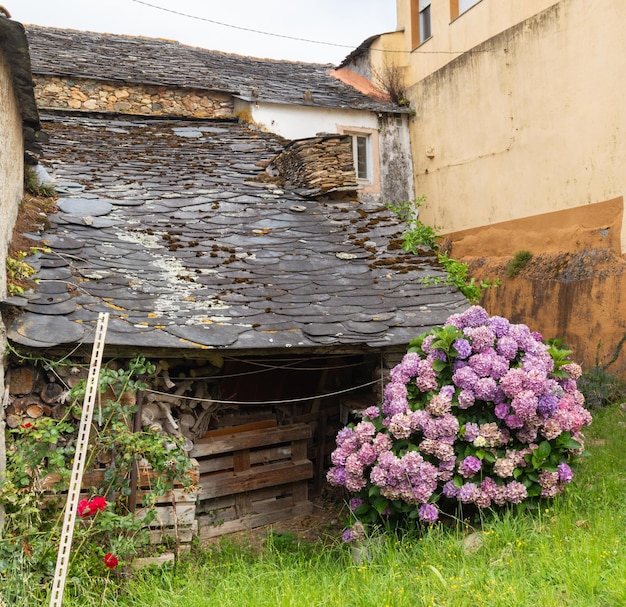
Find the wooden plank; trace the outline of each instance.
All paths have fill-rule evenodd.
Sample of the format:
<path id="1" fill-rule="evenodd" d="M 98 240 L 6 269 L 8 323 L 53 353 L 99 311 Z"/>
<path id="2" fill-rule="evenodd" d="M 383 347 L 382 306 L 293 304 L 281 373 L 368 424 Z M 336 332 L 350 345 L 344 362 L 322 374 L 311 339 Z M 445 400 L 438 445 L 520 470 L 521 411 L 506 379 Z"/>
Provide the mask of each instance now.
<path id="1" fill-rule="evenodd" d="M 247 449 L 238 451 L 233 454 L 234 473 L 237 474 L 244 472 L 250 471 L 250 451 Z M 235 497 L 235 509 L 237 516 L 241 516 L 251 511 L 251 502 L 249 492 L 244 492 L 242 493 L 237 493 Z"/>
<path id="2" fill-rule="evenodd" d="M 292 482 L 291 489 L 294 503 L 308 500 L 308 481 Z"/>
<path id="3" fill-rule="evenodd" d="M 310 502 L 302 502 L 284 509 L 258 514 L 254 514 L 232 521 L 226 522 L 221 525 L 214 526 L 208 525 L 203 526 L 201 520 L 199 535 L 200 541 L 207 540 L 227 534 L 252 529 L 258 527 L 267 525 L 298 516 L 305 516 L 311 514 L 313 510 L 313 504 Z"/>
<path id="4" fill-rule="evenodd" d="M 310 479 L 313 473 L 311 461 L 306 460 L 299 462 L 281 462 L 258 467 L 239 473 L 223 473 L 201 478 L 199 499 L 203 500 L 230 494 L 235 494 L 266 487 Z"/>
<path id="5" fill-rule="evenodd" d="M 199 501 L 197 505 L 197 513 L 212 512 L 217 512 L 234 507 L 235 499 L 235 495 L 227 495 L 220 497 Z M 253 505 L 260 501 L 271 499 L 276 499 L 291 494 L 291 485 L 287 484 L 259 489 L 249 492 Z"/>
<path id="6" fill-rule="evenodd" d="M 175 557 L 174 553 L 165 553 L 159 556 L 151 557 L 138 557 L 134 559 L 131 564 L 133 569 L 138 570 L 145 567 L 152 565 L 160 566 L 166 563 L 173 562 L 175 561 Z"/>
<path id="7" fill-rule="evenodd" d="M 104 479 L 105 469 L 92 469 L 84 472 L 81 489 L 86 490 L 94 488 L 101 488 L 104 484 Z M 161 475 L 152 469 L 141 468 L 139 473 L 138 486 L 142 488 L 149 488 L 152 480 L 156 479 Z M 52 473 L 45 476 L 39 483 L 38 488 L 43 491 L 52 490 L 57 483 L 61 481 L 61 476 L 56 473 Z M 190 471 L 191 478 L 193 483 L 198 483 L 199 473 L 196 469 Z M 175 486 L 182 487 L 181 483 L 175 483 Z"/>
<path id="8" fill-rule="evenodd" d="M 167 538 L 176 539 L 176 528 L 154 528 L 148 530 L 151 545 L 152 544 L 160 544 Z M 190 543 L 198 533 L 198 521 L 194 519 L 194 523 L 190 526 L 183 527 L 178 529 L 178 539 L 180 543 Z"/>
<path id="9" fill-rule="evenodd" d="M 200 440 L 205 438 L 221 436 L 267 428 L 275 427 L 277 426 L 277 422 L 275 418 L 271 419 L 268 419 L 235 426 L 229 426 L 207 431 Z"/>
<path id="10" fill-rule="evenodd" d="M 262 463 L 267 463 L 278 460 L 290 459 L 292 455 L 292 449 L 290 444 L 285 445 L 250 451 L 250 462 L 252 466 Z M 233 459 L 233 455 L 229 454 L 221 457 L 211 457 L 199 460 L 199 473 L 203 474 L 211 472 L 228 470 L 234 468 Z M 306 460 L 306 453 L 304 458 Z"/>
<path id="11" fill-rule="evenodd" d="M 171 506 L 156 506 L 156 518 L 149 524 L 149 527 L 170 527 L 176 525 L 180 528 L 184 526 L 188 526 L 192 525 L 195 519 L 195 504 L 176 504 L 176 518 L 174 515 L 174 508 Z M 135 518 L 140 520 L 144 519 L 147 513 L 147 509 L 143 508 L 136 511 Z"/>
<path id="12" fill-rule="evenodd" d="M 161 496 L 158 496 L 155 503 L 158 505 L 162 504 L 171 505 L 173 500 L 177 503 L 195 503 L 198 496 L 198 489 L 196 489 L 189 491 L 183 488 L 175 488 L 174 490 L 168 491 Z M 144 495 L 149 495 L 152 493 L 148 490 L 143 490 L 138 491 L 138 503 L 140 503 Z"/>
<path id="13" fill-rule="evenodd" d="M 196 458 L 210 455 L 227 453 L 228 452 L 288 442 L 295 440 L 308 439 L 311 435 L 310 427 L 305 424 L 286 426 L 233 434 L 221 437 L 199 439 L 189 455 Z"/>

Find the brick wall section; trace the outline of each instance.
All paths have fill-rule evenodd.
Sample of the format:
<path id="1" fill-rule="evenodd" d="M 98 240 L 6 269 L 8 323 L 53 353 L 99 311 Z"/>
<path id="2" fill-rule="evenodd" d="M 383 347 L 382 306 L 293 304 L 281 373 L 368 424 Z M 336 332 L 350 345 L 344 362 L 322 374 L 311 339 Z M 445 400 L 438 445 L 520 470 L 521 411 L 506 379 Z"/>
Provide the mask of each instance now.
<path id="1" fill-rule="evenodd" d="M 285 151 L 273 160 L 273 165 L 278 172 L 294 186 L 306 189 L 309 195 L 319 195 L 327 192 L 340 190 L 345 191 L 358 189 L 353 161 L 350 136 L 341 135 L 327 135 L 295 141 L 286 146 Z"/>
<path id="2" fill-rule="evenodd" d="M 35 95 L 40 109 L 54 109 L 141 115 L 205 118 L 234 118 L 234 109 L 231 95 L 223 92 L 160 86 L 137 85 L 111 81 L 105 82 L 91 79 L 69 78 L 36 75 Z"/>

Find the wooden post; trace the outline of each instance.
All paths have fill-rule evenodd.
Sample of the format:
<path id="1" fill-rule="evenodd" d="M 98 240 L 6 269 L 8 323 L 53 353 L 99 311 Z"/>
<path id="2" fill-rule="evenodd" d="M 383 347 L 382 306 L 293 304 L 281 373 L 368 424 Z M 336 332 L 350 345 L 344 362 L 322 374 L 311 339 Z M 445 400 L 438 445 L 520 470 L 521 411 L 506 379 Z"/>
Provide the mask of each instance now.
<path id="1" fill-rule="evenodd" d="M 129 507 L 129 511 L 134 513 L 136 510 L 137 500 L 138 462 L 135 460 L 131 470 L 130 483 L 130 493 L 128 507 Z M 137 394 L 137 410 L 133 419 L 133 432 L 137 432 L 141 431 L 141 419 L 142 415 L 144 392 L 140 390 Z"/>

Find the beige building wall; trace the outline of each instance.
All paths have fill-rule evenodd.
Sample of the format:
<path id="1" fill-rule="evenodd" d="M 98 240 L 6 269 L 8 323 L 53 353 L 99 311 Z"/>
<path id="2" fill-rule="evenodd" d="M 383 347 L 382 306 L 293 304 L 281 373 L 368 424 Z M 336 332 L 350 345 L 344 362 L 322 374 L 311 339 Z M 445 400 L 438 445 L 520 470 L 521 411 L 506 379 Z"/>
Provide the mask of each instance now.
<path id="1" fill-rule="evenodd" d="M 450 0 L 432 0 L 432 38 L 411 49 L 411 1 L 398 0 L 398 17 L 405 53 L 389 53 L 407 61 L 408 96 L 415 113 L 411 126 L 416 196 L 427 196 L 420 215 L 425 222 L 449 233 L 623 197 L 626 160 L 626 113 L 623 108 L 626 91 L 626 4 L 621 0 L 523 0 L 483 0 L 451 21 Z M 377 41 L 378 48 L 398 48 L 398 32 Z M 626 234 L 621 226 L 621 251 L 626 250 Z M 373 52 L 371 58 L 385 57 L 385 53 Z"/>
<path id="2" fill-rule="evenodd" d="M 7 250 L 23 192 L 23 178 L 24 156 L 22 121 L 13 85 L 12 74 L 4 56 L 0 53 L 0 299 L 4 299 L 7 293 L 6 286 L 5 266 Z"/>

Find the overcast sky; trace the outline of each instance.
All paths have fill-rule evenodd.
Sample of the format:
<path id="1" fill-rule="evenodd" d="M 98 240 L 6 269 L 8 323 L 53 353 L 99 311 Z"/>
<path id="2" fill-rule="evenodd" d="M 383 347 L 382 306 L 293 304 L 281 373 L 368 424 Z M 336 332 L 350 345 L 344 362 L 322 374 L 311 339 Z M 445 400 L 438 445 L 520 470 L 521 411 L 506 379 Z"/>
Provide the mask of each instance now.
<path id="1" fill-rule="evenodd" d="M 172 39 L 194 46 L 251 56 L 337 64 L 368 36 L 396 30 L 396 0 L 122 0 L 0 0 L 15 20 L 28 24 Z M 279 36 L 301 38 L 333 44 L 314 44 L 283 38 Z M 169 12 L 148 6 L 149 3 L 175 12 Z M 248 30 L 267 32 L 276 35 L 265 35 Z M 174 13 L 187 13 L 195 18 Z"/>

